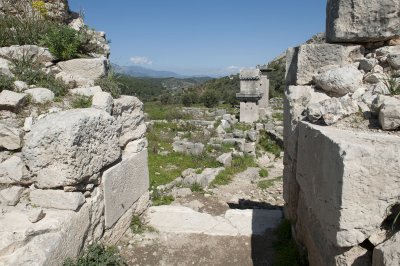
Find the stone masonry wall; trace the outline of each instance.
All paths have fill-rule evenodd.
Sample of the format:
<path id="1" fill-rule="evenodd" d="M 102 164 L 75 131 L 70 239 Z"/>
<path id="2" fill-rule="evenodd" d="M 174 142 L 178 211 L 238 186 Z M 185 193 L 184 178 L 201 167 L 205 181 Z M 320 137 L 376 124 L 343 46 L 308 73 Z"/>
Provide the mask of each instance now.
<path id="1" fill-rule="evenodd" d="M 390 230 L 385 223 L 392 205 L 400 203 L 400 132 L 400 100 L 393 84 L 400 84 L 398 59 L 400 55 L 399 36 L 400 17 L 398 0 L 371 1 L 363 0 L 332 0 L 327 3 L 327 38 L 330 43 L 302 45 L 287 51 L 287 85 L 285 101 L 284 136 L 285 153 L 284 162 L 284 197 L 286 202 L 285 216 L 292 221 L 295 238 L 307 251 L 310 265 L 398 265 L 400 254 L 399 234 Z"/>

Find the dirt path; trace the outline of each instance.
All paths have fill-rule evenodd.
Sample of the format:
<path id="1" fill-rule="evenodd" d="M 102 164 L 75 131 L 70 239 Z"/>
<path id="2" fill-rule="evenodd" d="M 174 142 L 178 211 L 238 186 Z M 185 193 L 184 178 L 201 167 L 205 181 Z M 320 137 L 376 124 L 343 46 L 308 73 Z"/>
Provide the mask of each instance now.
<path id="1" fill-rule="evenodd" d="M 230 184 L 211 189 L 201 193 L 197 192 L 177 199 L 169 206 L 152 207 L 145 213 L 144 218 L 147 223 L 157 231 L 151 232 L 147 231 L 140 235 L 135 235 L 129 229 L 117 245 L 128 265 L 268 265 L 272 265 L 274 236 L 273 231 L 280 222 L 282 217 L 281 208 L 283 206 L 281 177 L 283 168 L 282 159 L 262 165 L 269 168 L 269 178 L 260 178 L 258 168 L 250 168 L 243 172 L 236 175 Z M 275 180 L 268 183 L 267 188 L 260 189 L 259 180 Z"/>

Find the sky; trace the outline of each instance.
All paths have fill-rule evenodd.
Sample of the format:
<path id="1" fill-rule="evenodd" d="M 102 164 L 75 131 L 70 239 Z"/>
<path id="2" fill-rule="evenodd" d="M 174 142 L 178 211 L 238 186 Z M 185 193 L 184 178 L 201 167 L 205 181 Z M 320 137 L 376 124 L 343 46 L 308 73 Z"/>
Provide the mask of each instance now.
<path id="1" fill-rule="evenodd" d="M 237 72 L 242 68 L 254 67 L 268 62 L 285 51 L 289 47 L 294 47 L 306 41 L 313 35 L 325 31 L 325 0 L 112 0 L 69 0 L 71 10 L 83 12 L 86 24 L 99 31 L 105 31 L 111 43 L 111 61 L 123 66 L 135 65 L 153 69 L 171 71 L 185 75 L 224 75 Z"/>

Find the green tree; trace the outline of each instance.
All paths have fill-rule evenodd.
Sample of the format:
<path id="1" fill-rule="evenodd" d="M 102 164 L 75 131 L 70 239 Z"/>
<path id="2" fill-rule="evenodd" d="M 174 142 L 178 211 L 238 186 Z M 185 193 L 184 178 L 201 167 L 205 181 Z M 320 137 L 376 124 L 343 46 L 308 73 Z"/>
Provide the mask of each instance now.
<path id="1" fill-rule="evenodd" d="M 202 96 L 202 102 L 204 105 L 205 106 L 209 108 L 212 108 L 218 105 L 219 101 L 217 95 L 214 91 L 208 90 Z"/>

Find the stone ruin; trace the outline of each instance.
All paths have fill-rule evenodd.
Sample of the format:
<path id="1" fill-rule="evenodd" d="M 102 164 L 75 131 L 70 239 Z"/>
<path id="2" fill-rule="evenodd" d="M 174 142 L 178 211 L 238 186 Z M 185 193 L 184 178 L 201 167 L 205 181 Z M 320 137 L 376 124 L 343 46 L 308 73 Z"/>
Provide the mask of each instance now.
<path id="1" fill-rule="evenodd" d="M 329 0 L 327 4 L 327 44 L 307 44 L 287 50 L 287 85 L 285 101 L 284 136 L 285 153 L 284 162 L 284 197 L 286 202 L 285 216 L 292 221 L 295 240 L 304 247 L 311 265 L 400 265 L 400 232 L 394 233 L 384 224 L 391 208 L 400 202 L 400 135 L 398 130 L 400 126 L 400 97 L 391 94 L 389 81 L 399 86 L 400 52 L 400 0 Z"/>
<path id="2" fill-rule="evenodd" d="M 67 257 L 75 258 L 88 245 L 99 242 L 110 244 L 116 243 L 129 227 L 133 213 L 140 214 L 149 206 L 149 179 L 147 153 L 146 126 L 144 121 L 143 104 L 134 96 L 124 96 L 114 99 L 111 94 L 94 85 L 96 79 L 106 76 L 109 70 L 109 49 L 104 33 L 93 31 L 93 42 L 104 50 L 104 54 L 92 54 L 85 58 L 58 62 L 46 48 L 33 45 L 0 47 L 0 74 L 12 76 L 7 58 L 17 58 L 23 54 L 34 56 L 46 67 L 46 72 L 52 73 L 73 88 L 61 101 L 54 102 L 55 94 L 47 88 L 37 88 L 20 81 L 14 81 L 13 90 L 3 90 L 0 95 L 0 265 L 62 265 Z M 72 109 L 68 100 L 75 95 L 92 96 L 92 108 Z M 77 30 L 85 26 L 81 17 L 67 21 L 71 27 Z M 49 1 L 45 4 L 64 4 L 68 6 L 66 1 Z M 62 17 L 71 13 L 65 7 Z M 4 1 L 0 1 L 0 11 L 3 6 Z"/>
<path id="3" fill-rule="evenodd" d="M 240 122 L 251 123 L 255 122 L 266 117 L 269 97 L 269 81 L 267 75 L 267 70 L 265 66 L 254 69 L 247 69 L 241 70 L 240 75 L 240 93 L 235 94 L 237 98 L 240 102 Z"/>

